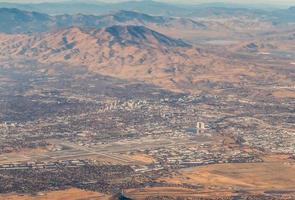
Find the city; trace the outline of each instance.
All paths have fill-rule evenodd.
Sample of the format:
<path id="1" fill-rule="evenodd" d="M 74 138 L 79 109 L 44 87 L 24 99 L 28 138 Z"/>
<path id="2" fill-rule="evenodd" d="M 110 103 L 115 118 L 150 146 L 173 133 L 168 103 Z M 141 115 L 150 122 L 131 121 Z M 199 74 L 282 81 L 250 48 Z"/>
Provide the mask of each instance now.
<path id="1" fill-rule="evenodd" d="M 109 14 L 99 13 L 53 15 L 49 9 L 47 14 L 19 10 L 18 6 L 24 9 L 35 9 L 43 4 L 26 7 L 21 4 L 4 4 L 0 10 L 0 21 L 6 29 L 0 30 L 0 199 L 34 200 L 39 199 L 65 200 L 122 199 L 213 200 L 242 199 L 276 199 L 290 200 L 295 199 L 295 115 L 294 22 L 286 22 L 279 9 L 275 12 L 245 8 L 201 7 L 187 8 L 173 16 L 165 6 L 173 5 L 151 1 L 134 3 L 140 5 L 158 6 L 161 17 L 154 13 L 144 14 L 133 11 L 121 11 Z M 215 34 L 218 28 L 231 35 L 236 42 L 227 41 L 223 33 Z M 52 3 L 52 10 L 59 13 L 61 5 Z M 124 5 L 113 3 L 104 9 L 111 9 L 115 5 L 122 9 Z M 16 20 L 20 16 L 29 27 L 24 26 Z M 11 23 L 4 23 L 3 16 L 10 16 Z M 81 7 L 79 11 L 93 12 L 91 8 Z M 176 34 L 186 39 L 173 39 Z M 232 12 L 237 12 L 237 16 L 232 16 Z M 11 6 L 18 8 L 5 8 Z"/>

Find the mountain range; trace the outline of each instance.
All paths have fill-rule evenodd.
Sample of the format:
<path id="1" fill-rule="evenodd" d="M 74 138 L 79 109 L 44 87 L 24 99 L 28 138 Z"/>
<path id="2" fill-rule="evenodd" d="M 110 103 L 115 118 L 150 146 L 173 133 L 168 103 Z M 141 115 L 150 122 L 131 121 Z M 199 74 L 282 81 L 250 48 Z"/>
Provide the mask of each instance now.
<path id="1" fill-rule="evenodd" d="M 156 16 L 130 11 L 120 11 L 100 16 L 79 14 L 71 15 L 51 15 L 28 11 L 24 11 L 14 8 L 1 8 L 0 14 L 0 60 L 11 59 L 34 60 L 40 63 L 63 63 L 87 68 L 89 71 L 130 81 L 134 80 L 150 83 L 171 90 L 195 92 L 200 84 L 209 88 L 216 87 L 229 86 L 233 84 L 254 83 L 258 80 L 262 82 L 271 83 L 274 77 L 278 80 L 288 80 L 282 76 L 278 77 L 276 70 L 257 66 L 253 67 L 253 63 L 245 62 L 241 59 L 235 59 L 237 53 L 250 52 L 259 52 L 259 48 L 246 41 L 242 46 L 235 45 L 227 50 L 223 47 L 213 46 L 203 46 L 190 40 L 185 41 L 174 36 L 173 31 L 182 34 L 182 30 L 187 30 L 193 36 L 198 34 L 205 38 L 211 34 L 215 37 L 220 38 L 224 31 L 224 37 L 229 38 L 228 33 L 242 35 L 235 30 L 226 29 L 229 25 L 234 27 L 242 21 L 234 19 L 220 25 L 218 29 L 207 30 L 209 24 L 214 26 L 220 24 L 219 19 L 207 24 L 206 20 L 200 22 L 190 19 L 179 17 Z M 257 26 L 255 20 L 248 23 L 253 27 Z M 249 35 L 255 34 L 252 29 L 246 30 Z M 269 44 L 265 47 L 271 47 L 271 40 Z M 263 32 L 259 32 L 265 38 Z M 264 27 L 269 28 L 267 23 Z"/>
<path id="2" fill-rule="evenodd" d="M 212 3 L 193 5 L 185 5 L 157 2 L 152 0 L 150 1 L 127 1 L 115 3 L 109 3 L 97 2 L 95 1 L 86 3 L 83 1 L 67 1 L 55 3 L 8 3 L 0 3 L 0 8 L 17 8 L 22 10 L 46 13 L 52 15 L 74 14 L 99 15 L 103 15 L 115 12 L 121 10 L 133 11 L 155 15 L 169 16 L 186 17 L 197 17 L 220 16 L 242 15 L 262 18 L 272 20 L 276 23 L 283 23 L 295 20 L 295 15 L 292 8 L 288 9 L 267 5 L 235 4 Z"/>
<path id="3" fill-rule="evenodd" d="M 37 60 L 42 63 L 64 62 L 74 65 L 86 66 L 89 70 L 109 75 L 127 79 L 152 80 L 156 81 L 157 78 L 170 82 L 168 77 L 178 72 L 176 71 L 184 67 L 195 66 L 202 62 L 197 59 L 201 57 L 199 50 L 179 39 L 172 38 L 142 26 L 129 25 L 123 26 L 118 25 L 100 29 L 84 29 L 73 27 L 50 33 L 46 33 L 27 35 L 8 35 L 2 34 L 0 37 L 1 41 L 0 46 L 0 57 L 4 59 L 7 58 L 20 58 Z"/>
<path id="4" fill-rule="evenodd" d="M 163 27 L 167 28 L 172 27 L 180 29 L 184 28 L 189 29 L 205 29 L 206 25 L 202 23 L 189 19 L 185 18 L 180 18 L 157 16 L 153 16 L 141 13 L 130 11 L 119 11 L 112 14 L 98 16 L 78 14 L 74 15 L 63 15 L 51 16 L 46 14 L 35 12 L 24 11 L 14 8 L 0 8 L 0 32 L 9 33 L 19 33 L 42 32 L 47 32 L 67 28 L 74 26 L 84 28 L 101 28 L 116 25 L 141 25 L 155 27 Z"/>
<path id="5" fill-rule="evenodd" d="M 53 15 L 70 14 L 89 14 L 98 15 L 107 14 L 114 11 L 123 10 L 135 11 L 152 14 L 159 15 L 173 16 L 177 15 L 179 16 L 190 12 L 189 6 L 183 6 L 152 1 L 127 1 L 115 3 L 92 2 L 76 1 L 63 1 L 65 2 L 51 3 L 37 3 L 39 4 L 31 3 L 24 3 L 20 4 L 16 3 L 0 3 L 0 7 L 13 8 L 17 8 L 23 10 L 29 11 L 33 11 L 45 13 Z"/>
<path id="6" fill-rule="evenodd" d="M 128 25 L 117 25 L 99 29 L 85 29 L 74 27 L 68 28 L 54 32 L 46 33 L 24 34 L 12 35 L 0 34 L 0 60 L 13 60 L 17 59 L 28 60 L 34 60 L 40 63 L 64 63 L 69 65 L 80 66 L 86 68 L 91 72 L 114 77 L 130 81 L 140 81 L 158 86 L 169 90 L 178 91 L 194 92 L 198 91 L 197 84 L 205 84 L 206 87 L 216 87 L 209 80 L 222 83 L 231 84 L 237 83 L 241 81 L 239 77 L 251 76 L 251 79 L 256 80 L 261 74 L 252 74 L 253 69 L 241 63 L 230 60 L 222 56 L 217 56 L 197 46 L 188 43 L 179 39 L 172 38 L 152 30 L 144 26 Z"/>

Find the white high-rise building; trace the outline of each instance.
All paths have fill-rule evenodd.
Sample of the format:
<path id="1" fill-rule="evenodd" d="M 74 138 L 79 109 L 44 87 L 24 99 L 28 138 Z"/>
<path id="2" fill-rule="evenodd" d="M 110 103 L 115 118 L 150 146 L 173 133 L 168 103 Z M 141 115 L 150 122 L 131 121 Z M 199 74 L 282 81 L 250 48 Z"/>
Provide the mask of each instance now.
<path id="1" fill-rule="evenodd" d="M 205 123 L 201 122 L 197 122 L 197 129 L 205 129 Z"/>

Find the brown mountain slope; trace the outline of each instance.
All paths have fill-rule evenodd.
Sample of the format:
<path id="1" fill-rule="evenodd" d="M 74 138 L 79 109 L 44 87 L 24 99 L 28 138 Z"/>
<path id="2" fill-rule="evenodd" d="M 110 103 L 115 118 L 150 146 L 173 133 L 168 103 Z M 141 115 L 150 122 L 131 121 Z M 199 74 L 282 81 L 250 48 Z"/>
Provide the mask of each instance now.
<path id="1" fill-rule="evenodd" d="M 36 59 L 41 62 L 65 62 L 76 65 L 79 64 L 87 66 L 91 70 L 101 73 L 119 77 L 121 78 L 147 80 L 152 79 L 157 82 L 158 77 L 164 82 L 173 83 L 169 80 L 173 74 L 180 72 L 185 67 L 198 65 L 202 62 L 198 58 L 202 57 L 197 49 L 195 49 L 181 40 L 173 39 L 142 26 L 112 26 L 104 29 L 85 31 L 75 27 L 54 33 L 40 34 L 31 36 L 21 35 L 14 36 L 2 35 L 0 46 L 1 58 L 14 57 L 20 57 Z"/>
<path id="2" fill-rule="evenodd" d="M 42 63 L 63 62 L 70 64 L 85 66 L 90 70 L 102 74 L 121 78 L 129 80 L 139 80 L 154 84 L 171 90 L 192 91 L 198 91 L 199 86 L 205 86 L 208 88 L 231 87 L 231 84 L 257 83 L 257 81 L 270 83 L 274 80 L 284 79 L 286 78 L 266 68 L 263 68 L 224 57 L 214 55 L 194 47 L 181 40 L 171 38 L 142 26 L 113 26 L 102 29 L 85 31 L 75 27 L 57 32 L 32 35 L 0 35 L 0 58 L 4 59 L 11 58 L 16 58 L 35 59 Z"/>

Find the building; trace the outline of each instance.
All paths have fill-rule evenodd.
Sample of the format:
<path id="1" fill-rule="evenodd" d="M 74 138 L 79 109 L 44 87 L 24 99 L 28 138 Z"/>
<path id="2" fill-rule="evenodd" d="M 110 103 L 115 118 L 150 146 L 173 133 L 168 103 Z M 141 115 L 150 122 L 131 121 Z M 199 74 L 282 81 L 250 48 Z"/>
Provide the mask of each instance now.
<path id="1" fill-rule="evenodd" d="M 197 129 L 200 130 L 204 130 L 205 128 L 205 123 L 201 122 L 197 122 Z"/>

